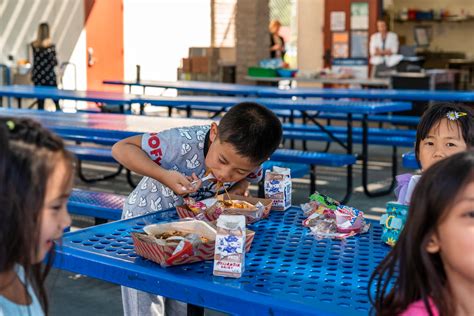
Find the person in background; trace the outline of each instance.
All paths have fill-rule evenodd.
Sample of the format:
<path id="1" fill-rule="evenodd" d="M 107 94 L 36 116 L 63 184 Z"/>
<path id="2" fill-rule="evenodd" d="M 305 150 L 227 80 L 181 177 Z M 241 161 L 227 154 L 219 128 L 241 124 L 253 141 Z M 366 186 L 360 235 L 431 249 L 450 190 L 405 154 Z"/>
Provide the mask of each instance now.
<path id="1" fill-rule="evenodd" d="M 383 20 L 377 20 L 377 33 L 372 34 L 370 38 L 369 50 L 370 54 L 370 63 L 372 66 L 372 77 L 380 77 L 382 72 L 392 70 L 401 60 L 403 56 L 398 55 L 399 43 L 397 34 L 393 32 L 388 31 L 387 23 Z"/>
<path id="2" fill-rule="evenodd" d="M 374 310 L 372 314 L 380 316 L 387 315 L 415 316 L 428 315 L 434 316 L 445 315 L 474 315 L 473 291 L 474 287 L 474 152 L 468 150 L 439 161 L 427 170 L 416 187 L 411 201 L 407 221 L 395 246 L 376 268 L 370 278 L 368 288 L 369 298 Z"/>
<path id="3" fill-rule="evenodd" d="M 29 119 L 0 118 L 0 286 L 0 315 L 30 316 L 28 315 L 40 316 L 48 314 L 48 303 L 45 286 L 45 279 L 51 267 L 55 248 L 55 241 L 60 239 L 65 228 L 71 225 L 71 219 L 65 207 L 73 185 L 73 157 L 66 149 L 62 139 L 37 123 Z"/>
<path id="4" fill-rule="evenodd" d="M 284 59 L 285 51 L 285 43 L 283 37 L 279 35 L 279 31 L 281 27 L 281 25 L 280 21 L 276 20 L 272 20 L 269 24 L 270 40 L 270 58 L 279 58 Z"/>
<path id="5" fill-rule="evenodd" d="M 55 68 L 58 64 L 55 45 L 51 42 L 49 25 L 46 23 L 41 23 L 38 28 L 37 39 L 31 43 L 33 61 L 32 74 L 32 80 L 35 86 L 42 86 L 57 87 L 57 77 L 55 72 Z M 38 99 L 38 109 L 44 110 L 44 100 Z M 56 110 L 61 110 L 58 100 L 55 100 Z"/>

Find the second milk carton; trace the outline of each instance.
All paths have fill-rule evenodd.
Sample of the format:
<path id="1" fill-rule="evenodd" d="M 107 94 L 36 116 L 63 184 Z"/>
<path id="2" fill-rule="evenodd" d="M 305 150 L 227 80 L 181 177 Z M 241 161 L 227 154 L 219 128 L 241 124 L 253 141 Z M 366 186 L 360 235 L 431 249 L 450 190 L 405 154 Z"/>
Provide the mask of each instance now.
<path id="1" fill-rule="evenodd" d="M 274 166 L 272 171 L 268 170 L 266 171 L 264 184 L 265 198 L 273 200 L 272 210 L 283 211 L 287 209 L 291 206 L 291 199 L 292 189 L 291 176 L 290 169 Z"/>

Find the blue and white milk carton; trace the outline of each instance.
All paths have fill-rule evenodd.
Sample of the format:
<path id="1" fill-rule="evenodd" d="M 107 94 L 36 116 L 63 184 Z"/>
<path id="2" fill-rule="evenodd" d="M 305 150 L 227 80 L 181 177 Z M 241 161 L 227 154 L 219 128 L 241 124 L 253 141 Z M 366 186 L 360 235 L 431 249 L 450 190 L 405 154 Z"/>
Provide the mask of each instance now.
<path id="1" fill-rule="evenodd" d="M 241 215 L 221 215 L 217 220 L 217 229 L 215 245 L 214 264 L 213 274 L 217 276 L 223 276 L 227 277 L 240 278 L 244 272 L 245 264 L 246 224 L 245 216 Z"/>
<path id="2" fill-rule="evenodd" d="M 267 170 L 265 174 L 265 180 L 264 184 L 265 198 L 273 200 L 272 210 L 283 211 L 291 207 L 292 192 L 291 173 L 290 169 L 274 166 L 272 171 Z"/>

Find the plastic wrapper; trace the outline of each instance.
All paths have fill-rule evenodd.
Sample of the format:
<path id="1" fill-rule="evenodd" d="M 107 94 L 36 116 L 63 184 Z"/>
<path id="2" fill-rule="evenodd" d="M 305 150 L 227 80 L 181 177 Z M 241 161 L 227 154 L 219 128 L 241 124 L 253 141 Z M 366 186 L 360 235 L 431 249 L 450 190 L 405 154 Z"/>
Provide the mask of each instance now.
<path id="1" fill-rule="evenodd" d="M 337 208 L 337 209 L 334 213 L 336 218 L 337 230 L 342 233 L 352 233 L 350 232 L 359 233 L 363 229 L 365 222 L 363 215 L 363 212 L 351 207 L 342 205 Z"/>
<path id="2" fill-rule="evenodd" d="M 329 209 L 334 210 L 336 210 L 340 204 L 341 203 L 326 195 L 322 194 L 317 191 L 315 193 L 310 196 L 310 201 L 316 202 L 318 204 L 324 206 Z"/>
<path id="3" fill-rule="evenodd" d="M 370 226 L 365 220 L 362 212 L 354 208 L 348 206 L 342 205 L 337 201 L 316 191 L 310 198 L 310 202 L 300 205 L 306 218 L 302 223 L 303 226 L 310 228 L 312 234 L 317 238 L 324 238 L 343 239 L 358 234 L 367 232 Z"/>

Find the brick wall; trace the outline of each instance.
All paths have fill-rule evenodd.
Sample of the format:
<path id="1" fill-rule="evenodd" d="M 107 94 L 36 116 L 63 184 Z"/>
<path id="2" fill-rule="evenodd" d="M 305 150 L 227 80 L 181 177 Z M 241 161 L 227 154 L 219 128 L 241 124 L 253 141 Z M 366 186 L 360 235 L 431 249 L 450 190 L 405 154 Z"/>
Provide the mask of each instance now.
<path id="1" fill-rule="evenodd" d="M 268 58 L 269 54 L 269 37 L 268 33 L 269 13 L 269 9 L 268 0 L 237 0 L 235 22 L 236 34 L 236 50 L 237 72 L 237 83 L 250 83 L 243 78 L 246 76 L 248 67 L 257 65 L 261 59 Z"/>

